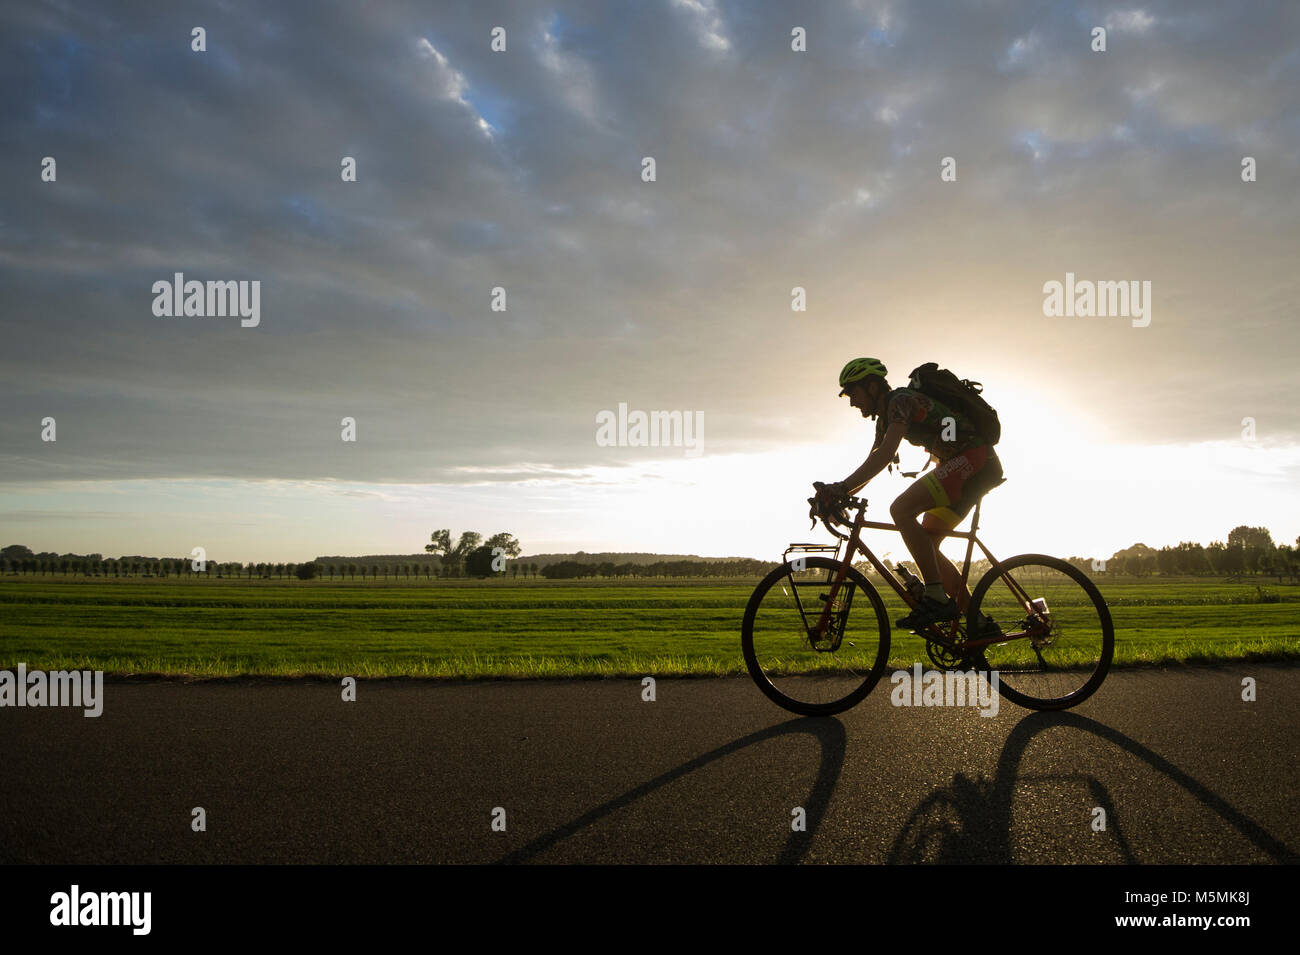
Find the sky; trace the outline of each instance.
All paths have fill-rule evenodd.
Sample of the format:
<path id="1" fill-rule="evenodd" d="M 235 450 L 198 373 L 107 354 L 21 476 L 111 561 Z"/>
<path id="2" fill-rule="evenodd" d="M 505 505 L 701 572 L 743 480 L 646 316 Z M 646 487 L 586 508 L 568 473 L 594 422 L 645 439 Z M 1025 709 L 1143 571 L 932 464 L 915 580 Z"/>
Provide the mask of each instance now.
<path id="1" fill-rule="evenodd" d="M 881 358 L 895 387 L 927 360 L 979 381 L 1001 418 L 1005 484 L 987 495 L 979 534 L 999 557 L 1027 551 L 1103 558 L 1128 545 L 1224 540 L 1235 525 L 1265 525 L 1279 544 L 1300 536 L 1300 268 L 1300 6 L 1290 2 L 1036 3 L 475 2 L 223 3 L 6 4 L 0 21 L 0 541 L 58 552 L 180 555 L 202 545 L 211 560 L 297 561 L 324 554 L 419 553 L 436 528 L 514 533 L 525 552 L 640 551 L 776 558 L 789 541 L 824 539 L 805 522 L 811 481 L 844 479 L 870 452 L 874 426 L 837 397 L 839 368 L 859 355 Z M 185 280 L 260 282 L 256 325 L 233 315 L 156 315 L 154 283 Z M 1145 316 L 1045 315 L 1046 283 L 1150 282 Z M 601 439 L 600 418 L 630 411 L 677 411 L 700 425 L 691 446 L 637 447 Z M 884 473 L 862 492 L 879 521 L 907 481 Z M 904 553 L 900 539 L 868 534 L 876 553 Z M 903 467 L 919 468 L 926 452 L 904 443 Z"/>

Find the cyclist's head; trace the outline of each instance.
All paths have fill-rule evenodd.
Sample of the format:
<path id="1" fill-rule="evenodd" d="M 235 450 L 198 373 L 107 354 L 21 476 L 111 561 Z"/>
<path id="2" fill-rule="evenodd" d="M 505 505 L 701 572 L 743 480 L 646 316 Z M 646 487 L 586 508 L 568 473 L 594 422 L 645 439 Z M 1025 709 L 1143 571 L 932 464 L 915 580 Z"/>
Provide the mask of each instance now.
<path id="1" fill-rule="evenodd" d="M 840 374 L 839 383 L 841 387 L 840 396 L 848 394 L 849 388 L 859 384 L 866 389 L 873 378 L 879 379 L 881 385 L 885 385 L 886 368 L 879 360 L 872 358 L 857 358 L 847 363 Z"/>

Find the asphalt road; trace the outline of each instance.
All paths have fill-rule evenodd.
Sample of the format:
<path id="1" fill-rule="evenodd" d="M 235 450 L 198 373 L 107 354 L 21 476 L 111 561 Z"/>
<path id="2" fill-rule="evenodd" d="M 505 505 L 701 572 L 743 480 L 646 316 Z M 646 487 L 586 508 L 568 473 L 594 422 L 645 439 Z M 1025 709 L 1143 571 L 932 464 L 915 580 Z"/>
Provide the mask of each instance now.
<path id="1" fill-rule="evenodd" d="M 1222 667 L 1113 671 L 1095 697 L 1066 714 L 1033 713 L 1003 701 L 996 717 L 981 717 L 976 709 L 893 707 L 885 682 L 857 708 L 829 720 L 797 718 L 771 704 L 747 678 L 658 680 L 655 702 L 644 702 L 639 680 L 488 683 L 360 681 L 356 702 L 345 703 L 335 682 L 109 681 L 101 718 L 66 709 L 0 708 L 0 861 L 14 863 L 350 863 L 354 862 L 879 863 L 1295 863 L 1300 851 L 1297 734 L 1300 718 L 1300 667 L 1242 664 Z M 1257 680 L 1257 701 L 1241 701 L 1242 676 Z M 206 832 L 192 830 L 193 808 L 205 809 Z M 1106 831 L 1093 831 L 1097 807 L 1105 810 Z M 803 809 L 805 830 L 795 831 L 796 809 Z"/>

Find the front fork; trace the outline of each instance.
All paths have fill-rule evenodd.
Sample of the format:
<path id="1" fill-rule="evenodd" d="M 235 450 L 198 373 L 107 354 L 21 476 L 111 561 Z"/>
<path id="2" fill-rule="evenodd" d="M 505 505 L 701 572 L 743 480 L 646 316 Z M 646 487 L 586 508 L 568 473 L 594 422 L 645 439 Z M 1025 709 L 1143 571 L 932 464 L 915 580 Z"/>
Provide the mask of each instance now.
<path id="1" fill-rule="evenodd" d="M 830 626 L 836 599 L 847 575 L 854 554 L 857 548 L 858 537 L 864 518 L 864 512 L 860 509 L 847 542 L 848 546 L 843 560 L 838 562 L 838 567 L 832 580 L 829 593 L 823 596 L 824 606 L 815 627 L 809 629 L 809 639 L 814 649 L 820 649 L 816 644 L 824 639 Z M 843 624 L 838 633 L 833 636 L 832 646 L 826 648 L 832 652 L 838 648 L 843 636 Z M 846 605 L 841 613 L 847 614 L 849 608 L 846 600 Z"/>

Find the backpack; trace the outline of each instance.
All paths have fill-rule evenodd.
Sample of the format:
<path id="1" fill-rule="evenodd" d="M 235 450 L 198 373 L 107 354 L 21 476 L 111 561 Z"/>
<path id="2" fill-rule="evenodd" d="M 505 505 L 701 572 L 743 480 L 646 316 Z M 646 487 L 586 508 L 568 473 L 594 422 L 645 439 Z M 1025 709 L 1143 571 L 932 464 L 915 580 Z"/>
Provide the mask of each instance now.
<path id="1" fill-rule="evenodd" d="M 981 396 L 982 387 L 980 383 L 958 378 L 950 370 L 938 368 L 937 363 L 931 362 L 918 367 L 911 372 L 908 388 L 918 391 L 954 409 L 967 417 L 978 433 L 992 445 L 998 443 L 1000 436 L 1000 424 L 997 413 Z"/>

